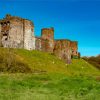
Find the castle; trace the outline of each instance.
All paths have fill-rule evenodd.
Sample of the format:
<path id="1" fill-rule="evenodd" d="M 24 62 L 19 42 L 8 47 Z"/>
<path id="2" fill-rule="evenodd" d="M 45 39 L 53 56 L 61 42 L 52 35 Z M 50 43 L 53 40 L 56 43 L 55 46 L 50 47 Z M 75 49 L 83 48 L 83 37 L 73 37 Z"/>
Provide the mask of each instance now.
<path id="1" fill-rule="evenodd" d="M 71 41 L 66 39 L 62 39 L 56 40 L 54 38 L 54 28 L 43 28 L 41 31 L 41 37 L 35 37 L 34 30 L 34 23 L 33 25 L 32 21 L 18 17 L 9 15 L 8 13 L 5 18 L 0 20 L 0 47 L 18 48 L 23 48 L 29 50 L 37 50 L 51 53 L 55 55 L 59 58 L 64 60 L 67 63 L 71 63 L 71 59 L 73 58 L 77 58 L 80 57 L 80 53 L 78 53 L 78 42 L 76 41 Z"/>

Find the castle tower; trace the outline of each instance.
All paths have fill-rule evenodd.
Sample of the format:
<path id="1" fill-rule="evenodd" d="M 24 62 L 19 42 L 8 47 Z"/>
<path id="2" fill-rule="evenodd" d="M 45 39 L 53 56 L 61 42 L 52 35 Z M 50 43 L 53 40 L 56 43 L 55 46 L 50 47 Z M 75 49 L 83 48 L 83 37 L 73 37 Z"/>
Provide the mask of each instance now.
<path id="1" fill-rule="evenodd" d="M 33 43 L 34 38 L 31 37 L 34 36 L 34 29 L 33 29 L 34 27 L 31 21 L 24 19 L 23 19 L 19 17 L 9 15 L 5 15 L 7 16 L 2 20 L 0 21 L 1 27 L 1 34 L 0 32 L 1 38 L 1 43 L 3 47 L 18 48 L 24 48 L 29 50 L 34 49 L 35 43 L 34 44 L 35 40 Z"/>
<path id="2" fill-rule="evenodd" d="M 24 44 L 23 38 L 24 40 L 24 34 L 23 29 L 24 31 L 23 23 L 23 19 L 19 17 L 8 16 L 7 15 L 5 20 L 8 20 L 9 23 L 7 24 L 9 25 L 8 29 L 8 33 L 6 34 L 8 34 L 7 41 L 8 42 L 7 45 L 8 46 L 12 48 L 23 48 L 24 47 L 23 42 Z"/>
<path id="3" fill-rule="evenodd" d="M 54 28 L 43 28 L 41 31 L 41 39 L 42 37 L 41 43 L 42 47 L 42 51 L 44 51 L 48 52 L 53 53 L 54 45 Z"/>

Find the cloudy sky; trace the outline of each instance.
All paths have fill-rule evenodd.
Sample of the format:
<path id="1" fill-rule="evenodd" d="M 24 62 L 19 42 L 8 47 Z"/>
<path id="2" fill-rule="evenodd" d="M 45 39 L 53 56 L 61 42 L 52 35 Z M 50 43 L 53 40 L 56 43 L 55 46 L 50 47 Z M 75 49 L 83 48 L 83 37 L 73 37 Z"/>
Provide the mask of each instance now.
<path id="1" fill-rule="evenodd" d="M 100 54 L 100 0 L 0 0 L 0 19 L 1 19 L 7 14 L 9 14 L 22 17 L 33 21 L 35 26 L 35 34 L 36 36 L 40 36 L 41 32 L 41 28 L 48 27 L 54 27 L 55 31 L 55 39 L 66 39 L 77 40 L 79 45 L 79 51 L 80 51 L 82 56 L 90 56 L 95 55 L 93 56 Z"/>

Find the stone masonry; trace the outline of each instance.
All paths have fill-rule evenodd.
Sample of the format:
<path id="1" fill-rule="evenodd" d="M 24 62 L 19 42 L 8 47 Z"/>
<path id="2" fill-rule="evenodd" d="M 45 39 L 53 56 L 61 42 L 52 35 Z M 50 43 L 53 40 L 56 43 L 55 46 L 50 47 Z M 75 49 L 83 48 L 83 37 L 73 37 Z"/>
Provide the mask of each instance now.
<path id="1" fill-rule="evenodd" d="M 55 40 L 55 43 L 54 50 L 53 50 L 55 55 L 61 59 L 63 59 L 65 62 L 70 63 L 71 63 L 71 52 L 70 41 L 66 39 L 64 40 L 65 39 L 61 40 Z"/>
<path id="2" fill-rule="evenodd" d="M 5 18 L 0 20 L 0 47 L 13 48 L 23 48 L 29 50 L 37 50 L 45 52 L 51 53 L 55 55 L 60 59 L 64 60 L 67 64 L 71 63 L 71 59 L 74 58 L 78 58 L 80 57 L 80 53 L 78 51 L 78 42 L 76 41 L 71 41 L 66 39 L 62 39 L 56 40 L 54 38 L 54 28 L 43 28 L 41 31 L 41 37 L 35 37 L 34 32 L 34 23 L 33 25 L 32 21 L 18 17 L 14 16 L 12 16 L 8 14 Z"/>
<path id="3" fill-rule="evenodd" d="M 16 48 L 24 48 L 30 50 L 35 49 L 34 42 L 35 42 L 34 38 L 35 40 L 34 33 L 34 26 L 32 22 L 28 20 L 20 18 L 21 17 L 9 16 L 11 15 L 6 15 L 6 17 L 2 20 L 0 20 L 0 42 L 1 46 L 5 47 Z"/>

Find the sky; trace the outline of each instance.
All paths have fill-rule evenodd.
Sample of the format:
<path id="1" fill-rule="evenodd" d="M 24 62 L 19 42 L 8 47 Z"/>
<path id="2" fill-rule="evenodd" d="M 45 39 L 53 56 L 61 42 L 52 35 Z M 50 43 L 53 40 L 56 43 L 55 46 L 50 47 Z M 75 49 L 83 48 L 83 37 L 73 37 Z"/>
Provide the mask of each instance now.
<path id="1" fill-rule="evenodd" d="M 36 36 L 40 36 L 41 34 L 41 29 L 47 27 L 47 28 L 52 27 L 54 27 L 55 33 L 54 34 L 55 39 L 68 39 L 78 41 L 78 50 L 81 54 L 81 56 L 95 56 L 99 54 L 100 54 L 100 0 L 0 0 L 0 19 L 4 18 L 6 14 L 10 14 L 15 16 L 19 16 L 26 19 L 33 21 L 35 30 L 35 34 Z"/>

